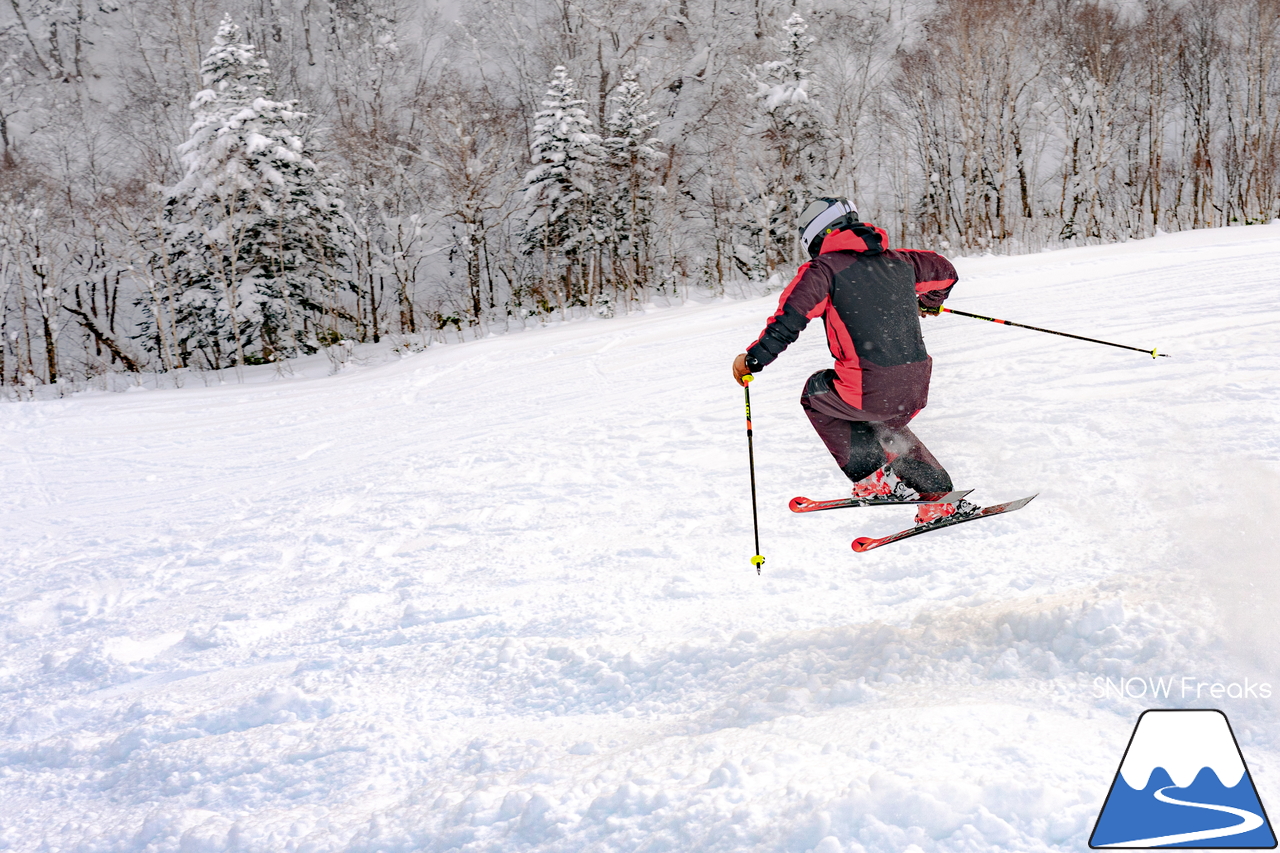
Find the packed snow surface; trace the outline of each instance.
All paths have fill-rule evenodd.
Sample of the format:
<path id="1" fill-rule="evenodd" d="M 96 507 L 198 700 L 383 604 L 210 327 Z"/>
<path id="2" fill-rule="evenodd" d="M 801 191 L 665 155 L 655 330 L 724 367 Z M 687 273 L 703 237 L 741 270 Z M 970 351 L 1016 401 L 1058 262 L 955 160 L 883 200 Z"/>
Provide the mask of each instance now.
<path id="1" fill-rule="evenodd" d="M 790 497 L 835 498 L 848 489 L 797 405 L 804 378 L 829 364 L 818 323 L 751 385 L 764 573 L 755 574 L 742 390 L 730 379 L 730 360 L 757 336 L 777 297 L 657 307 L 616 319 L 569 322 L 404 354 L 366 347 L 333 376 L 324 356 L 211 385 L 0 404 L 0 848 L 25 851 L 782 851 L 1082 851 L 1139 714 L 1146 707 L 1221 708 L 1228 716 L 1264 804 L 1280 812 L 1276 534 L 1280 464 L 1280 224 L 1020 256 L 963 259 L 950 307 L 1172 353 L 1164 359 L 949 315 L 923 320 L 935 367 L 930 404 L 913 427 L 980 504 L 1040 494 L 1026 509 L 856 555 L 848 543 L 910 525 L 908 507 L 790 514 Z"/>

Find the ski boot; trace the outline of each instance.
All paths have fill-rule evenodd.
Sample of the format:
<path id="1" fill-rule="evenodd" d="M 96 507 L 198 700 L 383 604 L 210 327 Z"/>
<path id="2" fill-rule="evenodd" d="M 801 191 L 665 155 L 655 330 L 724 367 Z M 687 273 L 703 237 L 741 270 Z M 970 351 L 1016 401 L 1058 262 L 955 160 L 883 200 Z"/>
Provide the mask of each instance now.
<path id="1" fill-rule="evenodd" d="M 954 504 L 948 503 L 940 503 L 922 504 L 917 509 L 915 519 L 915 525 L 922 525 L 953 516 L 961 517 L 976 514 L 982 507 L 963 499 Z"/>
<path id="2" fill-rule="evenodd" d="M 911 500 L 918 497 L 918 493 L 904 483 L 885 465 L 852 485 L 852 497 L 857 498 L 886 497 L 901 500 Z"/>

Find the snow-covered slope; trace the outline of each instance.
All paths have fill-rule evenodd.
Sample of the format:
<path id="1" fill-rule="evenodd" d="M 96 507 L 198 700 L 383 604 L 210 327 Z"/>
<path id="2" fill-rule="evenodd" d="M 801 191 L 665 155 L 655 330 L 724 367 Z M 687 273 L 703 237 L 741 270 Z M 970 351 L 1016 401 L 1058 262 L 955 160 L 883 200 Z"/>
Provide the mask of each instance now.
<path id="1" fill-rule="evenodd" d="M 1139 712 L 1146 707 L 1220 707 L 1229 715 L 1265 805 L 1280 798 L 1280 748 L 1275 725 L 1277 675 L 1276 485 L 1280 467 L 1280 224 L 1176 235 L 1116 246 L 963 261 L 952 307 L 1173 353 L 1161 359 L 948 315 L 924 321 L 935 368 L 932 401 L 913 426 L 963 486 L 984 503 L 1040 492 L 1026 510 L 857 555 L 848 542 L 909 525 L 911 510 L 888 508 L 791 515 L 788 498 L 838 496 L 846 487 L 797 406 L 803 378 L 828 363 L 817 325 L 752 385 L 764 573 L 754 574 L 741 389 L 729 377 L 730 359 L 754 338 L 775 300 L 721 301 L 434 347 L 396 362 L 313 378 L 0 405 L 0 849 L 83 851 L 885 851 L 1082 850 Z M 1167 699 L 1149 696 L 1155 678 L 1173 686 Z"/>

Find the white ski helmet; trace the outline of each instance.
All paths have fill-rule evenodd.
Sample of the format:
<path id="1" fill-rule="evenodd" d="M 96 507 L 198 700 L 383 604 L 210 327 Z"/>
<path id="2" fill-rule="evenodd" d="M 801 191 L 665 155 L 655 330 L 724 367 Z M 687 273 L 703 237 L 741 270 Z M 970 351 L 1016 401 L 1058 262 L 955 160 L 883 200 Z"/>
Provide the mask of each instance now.
<path id="1" fill-rule="evenodd" d="M 816 258 L 820 251 L 823 238 L 829 234 L 850 226 L 858 221 L 858 213 L 852 202 L 846 198 L 833 198 L 823 197 L 810 202 L 801 213 L 798 222 L 802 245 L 806 248 L 811 258 Z"/>

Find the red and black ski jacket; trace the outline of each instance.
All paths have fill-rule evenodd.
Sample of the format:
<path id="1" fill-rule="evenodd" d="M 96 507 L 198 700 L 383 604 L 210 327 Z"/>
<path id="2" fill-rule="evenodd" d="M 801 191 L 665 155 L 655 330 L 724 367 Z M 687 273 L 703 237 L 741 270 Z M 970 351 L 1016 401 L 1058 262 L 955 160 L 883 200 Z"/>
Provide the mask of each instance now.
<path id="1" fill-rule="evenodd" d="M 931 366 L 921 333 L 917 306 L 940 307 L 958 278 L 951 262 L 934 252 L 902 249 L 886 250 L 887 234 L 867 222 L 827 235 L 817 258 L 803 265 L 781 295 L 777 312 L 770 317 L 762 334 L 747 350 L 749 369 L 765 367 L 794 341 L 812 318 L 823 317 L 830 351 L 836 361 L 836 391 L 845 402 L 882 420 L 916 413 L 926 405 Z"/>

